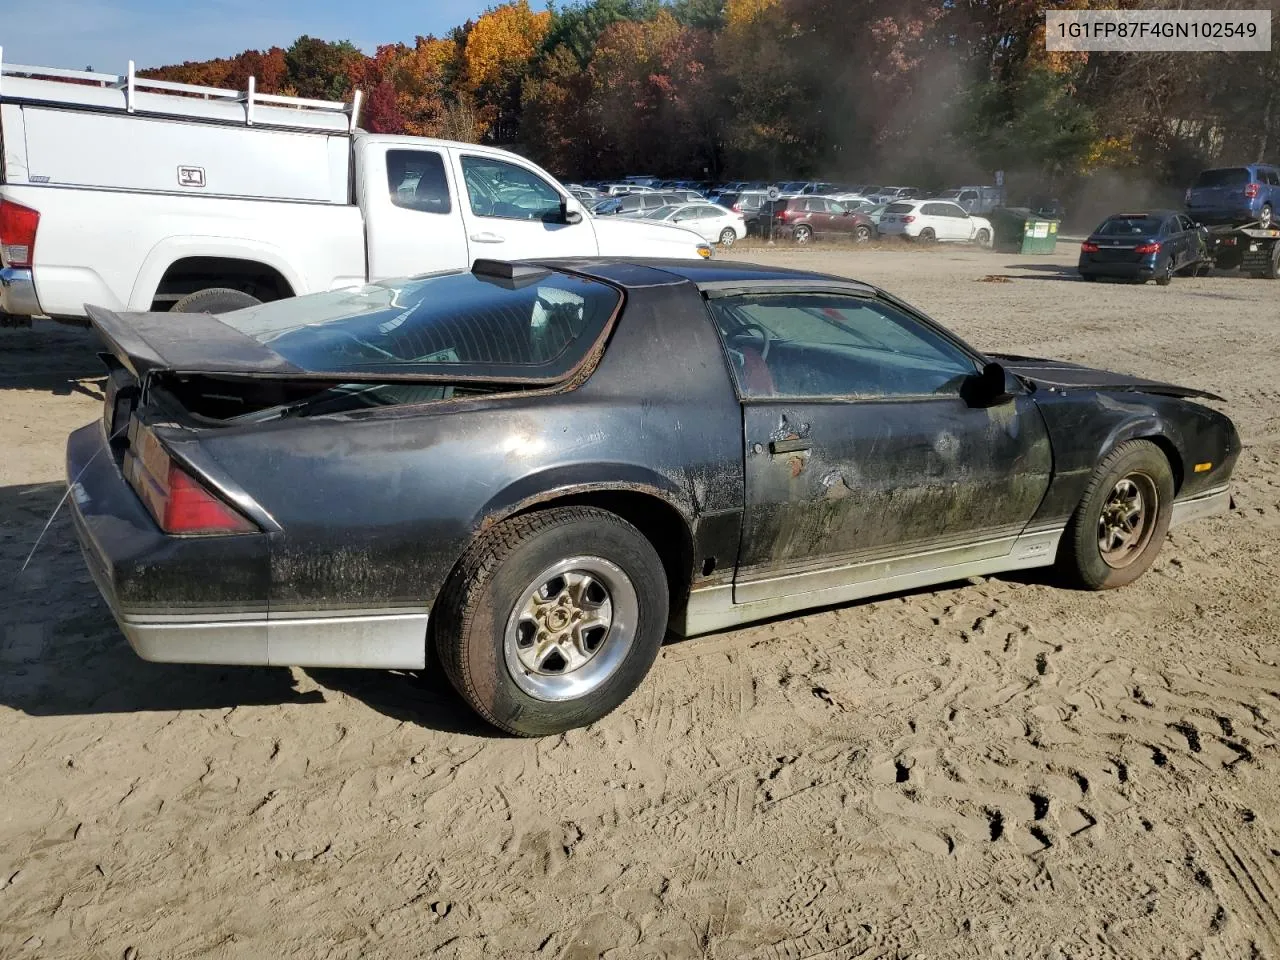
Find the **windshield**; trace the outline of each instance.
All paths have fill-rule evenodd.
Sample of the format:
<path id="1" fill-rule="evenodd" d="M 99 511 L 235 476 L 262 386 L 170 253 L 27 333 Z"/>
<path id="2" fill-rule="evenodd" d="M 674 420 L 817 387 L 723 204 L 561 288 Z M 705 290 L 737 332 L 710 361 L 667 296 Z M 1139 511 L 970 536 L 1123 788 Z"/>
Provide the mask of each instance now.
<path id="1" fill-rule="evenodd" d="M 1246 168 L 1223 168 L 1204 171 L 1197 177 L 1194 187 L 1218 187 L 1243 186 L 1250 182 L 1250 174 Z"/>
<path id="2" fill-rule="evenodd" d="M 1159 218 L 1149 217 L 1116 217 L 1105 221 L 1096 232 L 1099 236 L 1131 236 L 1144 237 L 1158 233 L 1162 222 Z"/>
<path id="3" fill-rule="evenodd" d="M 259 342 L 305 372 L 355 375 L 405 375 L 487 380 L 517 379 L 554 382 L 568 376 L 581 362 L 606 327 L 622 297 L 614 288 L 599 282 L 547 270 L 513 281 L 460 273 L 425 276 L 282 300 L 220 315 L 218 320 Z"/>

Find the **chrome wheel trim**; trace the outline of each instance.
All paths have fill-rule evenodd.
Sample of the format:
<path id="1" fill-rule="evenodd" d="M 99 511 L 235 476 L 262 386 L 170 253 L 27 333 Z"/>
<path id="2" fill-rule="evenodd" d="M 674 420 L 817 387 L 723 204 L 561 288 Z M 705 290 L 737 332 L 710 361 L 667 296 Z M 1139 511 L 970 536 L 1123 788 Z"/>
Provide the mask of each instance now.
<path id="1" fill-rule="evenodd" d="M 1134 473 L 1121 478 L 1115 485 L 1105 501 L 1099 516 L 1097 534 L 1101 559 L 1112 569 L 1123 569 L 1137 560 L 1145 550 L 1150 540 L 1159 508 L 1158 494 L 1154 482 L 1146 474 Z"/>
<path id="2" fill-rule="evenodd" d="M 733 246 L 736 240 L 736 233 L 731 228 L 727 228 L 721 232 L 719 240 L 720 245 L 727 248 Z"/>
<path id="3" fill-rule="evenodd" d="M 622 569 L 604 558 L 580 555 L 557 562 L 537 575 L 514 604 L 504 632 L 504 658 L 510 675 L 520 689 L 535 700 L 555 702 L 574 700 L 596 691 L 616 672 L 633 646 L 638 629 L 639 601 L 634 585 Z"/>
<path id="4" fill-rule="evenodd" d="M 811 238 L 811 230 L 803 225 L 796 228 L 795 235 L 795 240 L 797 244 L 807 244 Z"/>
<path id="5" fill-rule="evenodd" d="M 1265 204 L 1260 213 L 1259 222 L 1261 227 L 1265 229 L 1269 228 L 1274 218 L 1274 209 Z"/>

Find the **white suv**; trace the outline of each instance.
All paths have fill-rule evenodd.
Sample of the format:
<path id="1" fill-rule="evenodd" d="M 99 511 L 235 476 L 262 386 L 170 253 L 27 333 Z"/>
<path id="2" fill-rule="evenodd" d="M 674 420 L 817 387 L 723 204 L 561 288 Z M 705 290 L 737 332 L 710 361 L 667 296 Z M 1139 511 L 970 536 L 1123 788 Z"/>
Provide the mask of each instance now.
<path id="1" fill-rule="evenodd" d="M 897 236 L 924 241 L 972 242 L 984 247 L 991 247 L 993 235 L 992 224 L 985 218 L 971 215 L 955 203 L 938 200 L 911 200 L 891 203 L 885 208 L 879 224 L 879 231 L 882 236 Z"/>

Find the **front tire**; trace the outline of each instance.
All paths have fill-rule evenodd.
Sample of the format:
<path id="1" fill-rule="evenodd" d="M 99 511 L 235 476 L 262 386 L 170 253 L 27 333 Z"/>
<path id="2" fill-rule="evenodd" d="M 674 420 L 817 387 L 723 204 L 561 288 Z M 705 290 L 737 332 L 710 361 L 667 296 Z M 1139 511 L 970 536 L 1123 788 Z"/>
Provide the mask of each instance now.
<path id="1" fill-rule="evenodd" d="M 1269 203 L 1265 203 L 1261 209 L 1259 217 L 1260 228 L 1267 229 L 1273 225 L 1274 215 L 1273 206 Z"/>
<path id="2" fill-rule="evenodd" d="M 859 225 L 854 232 L 854 240 L 858 243 L 868 243 L 872 238 L 872 231 L 870 227 L 865 225 Z"/>
<path id="3" fill-rule="evenodd" d="M 654 547 L 637 529 L 614 514 L 591 507 L 571 507 L 524 515 L 499 523 L 479 538 L 464 554 L 437 604 L 436 646 L 441 663 L 454 688 L 482 716 L 499 729 L 521 736 L 548 736 L 592 723 L 614 710 L 639 686 L 657 656 L 666 628 L 669 600 L 666 572 Z"/>
<path id="4" fill-rule="evenodd" d="M 1120 444 L 1102 460 L 1088 484 L 1083 497 L 1066 528 L 1058 556 L 1058 567 L 1073 584 L 1095 591 L 1129 585 L 1149 569 L 1165 539 L 1172 514 L 1174 491 L 1172 469 L 1164 453 L 1151 441 L 1135 440 Z"/>
<path id="5" fill-rule="evenodd" d="M 170 312 L 220 314 L 259 305 L 262 301 L 242 291 L 230 288 L 208 288 L 187 295 L 172 306 Z"/>

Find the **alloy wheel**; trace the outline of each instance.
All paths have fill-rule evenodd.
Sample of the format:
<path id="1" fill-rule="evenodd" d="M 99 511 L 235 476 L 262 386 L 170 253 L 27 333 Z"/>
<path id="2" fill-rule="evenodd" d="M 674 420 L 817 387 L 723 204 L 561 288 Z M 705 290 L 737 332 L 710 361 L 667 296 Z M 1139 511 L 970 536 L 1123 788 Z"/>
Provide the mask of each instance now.
<path id="1" fill-rule="evenodd" d="M 1150 540 L 1154 519 L 1158 514 L 1158 496 L 1154 482 L 1144 474 L 1132 473 L 1120 479 L 1113 488 L 1103 505 L 1098 522 L 1098 545 L 1102 559 L 1110 567 L 1120 569 L 1128 566 L 1141 556 Z"/>
<path id="2" fill-rule="evenodd" d="M 542 701 L 572 700 L 589 694 L 604 684 L 623 661 L 637 636 L 639 602 L 634 585 L 619 566 L 600 557 L 582 556 L 559 561 L 536 576 L 513 607 L 504 637 L 504 656 L 513 681 L 528 695 Z"/>

